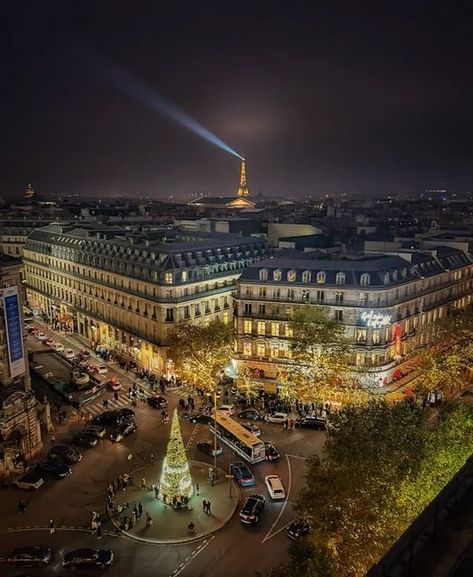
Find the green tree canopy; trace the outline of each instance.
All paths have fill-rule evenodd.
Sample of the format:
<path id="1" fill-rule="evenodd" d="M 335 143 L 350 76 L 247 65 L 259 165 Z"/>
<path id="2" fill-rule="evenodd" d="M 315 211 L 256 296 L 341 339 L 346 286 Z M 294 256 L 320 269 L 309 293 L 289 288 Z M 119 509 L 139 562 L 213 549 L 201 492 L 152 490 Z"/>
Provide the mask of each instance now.
<path id="1" fill-rule="evenodd" d="M 169 349 L 169 357 L 174 361 L 178 374 L 185 380 L 205 390 L 213 390 L 219 374 L 230 358 L 234 340 L 234 328 L 216 319 L 205 325 L 192 324 L 185 321 L 181 321 L 175 324 L 167 336 L 167 345 Z"/>

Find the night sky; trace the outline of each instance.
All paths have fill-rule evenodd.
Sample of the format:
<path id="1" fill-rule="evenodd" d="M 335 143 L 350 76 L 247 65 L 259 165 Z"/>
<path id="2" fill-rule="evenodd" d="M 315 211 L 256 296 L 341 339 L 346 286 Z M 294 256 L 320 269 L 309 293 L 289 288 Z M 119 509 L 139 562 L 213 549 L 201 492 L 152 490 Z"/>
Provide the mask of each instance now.
<path id="1" fill-rule="evenodd" d="M 346 192 L 352 194 L 409 194 L 445 183 L 450 190 L 470 191 L 473 183 L 473 4 L 469 2 L 336 2 L 239 2 L 41 1 L 21 2 L 3 4 L 1 19 L 1 102 L 2 108 L 0 197 L 20 196 L 29 181 L 41 192 L 101 195 L 148 193 L 155 198 L 208 190 L 215 194 L 231 195 L 237 188 L 239 161 L 144 104 L 129 88 L 121 89 L 115 78 L 131 78 L 180 108 L 248 158 L 249 188 L 255 194 L 283 196 Z"/>

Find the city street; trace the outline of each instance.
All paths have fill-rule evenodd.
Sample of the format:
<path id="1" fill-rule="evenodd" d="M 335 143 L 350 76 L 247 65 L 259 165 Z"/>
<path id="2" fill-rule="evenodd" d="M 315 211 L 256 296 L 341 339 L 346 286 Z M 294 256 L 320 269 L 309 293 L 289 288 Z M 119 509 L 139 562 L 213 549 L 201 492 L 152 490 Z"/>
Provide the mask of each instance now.
<path id="1" fill-rule="evenodd" d="M 2 534 L 6 535 L 2 542 L 0 556 L 5 557 L 14 546 L 48 543 L 56 550 L 56 562 L 46 569 L 31 569 L 30 574 L 40 576 L 64 574 L 60 564 L 62 552 L 85 545 L 113 549 L 116 563 L 106 574 L 137 576 L 156 575 L 207 576 L 211 577 L 252 575 L 256 570 L 263 571 L 286 560 L 289 541 L 284 528 L 294 519 L 293 502 L 304 481 L 305 457 L 322 451 L 325 433 L 309 430 L 285 430 L 281 424 L 259 423 L 263 439 L 274 443 L 281 455 L 280 461 L 271 463 L 265 462 L 250 467 L 257 481 L 256 486 L 241 489 L 240 504 L 232 518 L 225 527 L 204 539 L 185 544 L 163 545 L 142 543 L 117 534 L 109 522 L 104 523 L 104 536 L 99 542 L 89 529 L 93 510 L 104 514 L 108 484 L 121 473 L 136 473 L 135 484 L 140 482 L 139 469 L 149 463 L 153 454 L 155 463 L 161 463 L 165 455 L 171 425 L 161 423 L 161 411 L 150 407 L 143 401 L 134 408 L 138 431 L 116 444 L 105 438 L 94 448 L 81 450 L 84 459 L 72 466 L 73 474 L 61 480 L 48 479 L 43 487 L 32 493 L 11 488 L 3 488 L 0 513 Z M 181 430 L 189 459 L 211 463 L 211 458 L 196 447 L 198 441 L 211 437 L 207 426 L 182 420 Z M 253 493 L 260 493 L 266 496 L 266 506 L 259 524 L 252 526 L 242 526 L 237 515 L 245 497 Z M 286 490 L 286 501 L 272 502 L 264 485 L 264 476 L 274 473 L 280 476 Z M 35 361 L 62 378 L 68 377 L 68 367 L 53 353 L 35 355 Z M 75 411 L 69 410 L 68 421 L 63 425 L 56 425 L 55 442 L 64 442 L 82 426 Z M 182 396 L 188 397 L 189 390 L 166 391 L 169 415 Z M 127 395 L 122 391 L 117 402 L 111 392 L 103 393 L 109 400 L 109 408 L 131 406 Z M 240 460 L 223 445 L 224 452 L 218 458 L 219 468 L 228 470 L 229 462 Z M 53 402 L 57 396 L 46 388 L 44 382 L 32 377 L 39 400 L 47 393 Z M 83 410 L 92 415 L 99 414 L 103 409 L 101 396 Z M 106 379 L 116 374 L 126 390 L 132 379 L 110 367 Z M 21 575 L 22 569 L 9 567 L 4 561 L 0 574 L 7 576 Z M 46 349 L 39 341 L 30 336 L 27 345 L 34 350 Z M 53 338 L 78 349 L 73 339 L 55 334 Z M 16 510 L 19 498 L 26 500 L 26 510 L 21 514 Z M 58 530 L 51 536 L 47 528 L 51 518 Z M 45 435 L 44 454 L 51 447 L 51 439 Z M 202 508 L 198 497 L 194 497 L 194 506 Z M 147 484 L 157 483 L 160 479 L 147 479 Z"/>

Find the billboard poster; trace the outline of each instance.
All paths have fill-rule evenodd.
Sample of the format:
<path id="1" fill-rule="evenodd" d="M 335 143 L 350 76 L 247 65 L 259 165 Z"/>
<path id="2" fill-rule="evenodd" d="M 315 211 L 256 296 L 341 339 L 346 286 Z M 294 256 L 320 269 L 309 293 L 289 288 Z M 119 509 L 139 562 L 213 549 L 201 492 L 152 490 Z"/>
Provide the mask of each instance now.
<path id="1" fill-rule="evenodd" d="M 18 288 L 14 286 L 5 288 L 1 291 L 3 303 L 5 328 L 7 339 L 7 344 L 10 375 L 13 378 L 25 374 L 25 361 L 23 341 L 23 329 L 21 317 L 21 306 L 18 293 Z"/>

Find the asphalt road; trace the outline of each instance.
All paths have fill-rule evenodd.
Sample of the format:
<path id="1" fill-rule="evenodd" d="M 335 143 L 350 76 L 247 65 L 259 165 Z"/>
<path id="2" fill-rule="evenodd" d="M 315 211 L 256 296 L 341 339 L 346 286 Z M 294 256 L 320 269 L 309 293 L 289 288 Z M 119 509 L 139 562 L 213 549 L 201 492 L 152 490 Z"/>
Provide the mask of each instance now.
<path id="1" fill-rule="evenodd" d="M 61 567 L 60 559 L 65 550 L 82 546 L 98 546 L 115 550 L 115 565 L 106 571 L 106 575 L 191 577 L 233 577 L 252 576 L 256 570 L 264 571 L 286 560 L 289 541 L 284 528 L 294 519 L 293 500 L 304 482 L 305 458 L 315 453 L 321 454 L 325 436 L 322 432 L 301 430 L 285 431 L 281 425 L 261 423 L 262 438 L 273 442 L 281 454 L 281 459 L 276 463 L 265 462 L 251 467 L 258 485 L 241 490 L 241 500 L 251 493 L 263 493 L 266 498 L 265 512 L 257 526 L 241 526 L 237 513 L 225 527 L 206 540 L 184 545 L 167 546 L 143 544 L 115 534 L 110 526 L 104 525 L 105 535 L 100 541 L 88 530 L 92 511 L 104 512 L 104 501 L 107 487 L 111 480 L 123 472 L 132 472 L 148 462 L 152 453 L 157 461 L 164 457 L 171 424 L 161 424 L 159 411 L 140 403 L 135 409 L 138 431 L 116 445 L 105 439 L 100 441 L 96 448 L 83 450 L 84 459 L 73 466 L 73 474 L 62 481 L 48 480 L 42 488 L 32 493 L 10 488 L 0 489 L 0 530 L 3 536 L 0 545 L 0 556 L 7 556 L 12 547 L 23 545 L 49 543 L 57 552 L 55 563 L 46 569 L 27 569 L 29 575 L 47 576 L 68 574 Z M 197 441 L 210 437 L 207 425 L 194 425 L 184 420 L 181 425 L 184 442 L 188 447 L 189 458 L 210 462 L 210 458 L 196 448 Z M 272 502 L 264 485 L 264 476 L 273 473 L 280 475 L 288 497 L 284 502 Z M 70 434 L 82 425 L 72 416 L 67 424 L 57 428 L 56 442 L 66 441 Z M 6 577 L 26 574 L 25 570 L 12 568 L 3 561 L 0 565 L 0 574 Z M 167 394 L 171 411 L 185 391 L 175 391 Z M 224 446 L 224 453 L 218 458 L 220 467 L 227 469 L 232 456 Z M 40 399 L 45 392 L 54 400 L 54 393 L 45 390 L 44 383 L 34 383 Z M 58 366 L 54 355 L 42 355 L 41 364 Z M 16 511 L 19 498 L 27 500 L 26 512 L 20 514 Z M 51 536 L 46 525 L 52 517 L 58 530 Z M 97 410 L 101 408 L 101 398 L 93 403 Z M 46 438 L 45 451 L 52 444 Z M 82 571 L 81 575 L 102 573 Z M 120 403 L 127 402 L 124 396 Z"/>

